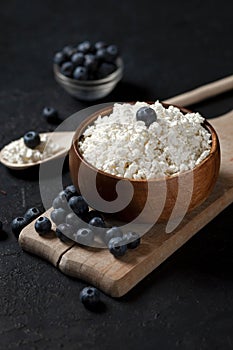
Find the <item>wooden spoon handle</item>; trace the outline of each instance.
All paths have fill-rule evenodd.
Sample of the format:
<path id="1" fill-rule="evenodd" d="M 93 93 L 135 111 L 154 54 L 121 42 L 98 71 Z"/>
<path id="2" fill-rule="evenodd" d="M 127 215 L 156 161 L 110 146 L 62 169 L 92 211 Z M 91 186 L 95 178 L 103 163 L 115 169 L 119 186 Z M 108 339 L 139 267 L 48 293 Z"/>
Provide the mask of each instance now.
<path id="1" fill-rule="evenodd" d="M 201 101 L 206 99 L 228 91 L 232 89 L 233 89 L 233 75 L 221 79 L 205 85 L 203 85 L 197 88 L 181 94 L 175 96 L 167 99 L 163 102 L 170 104 L 173 104 L 181 106 L 187 106 Z"/>

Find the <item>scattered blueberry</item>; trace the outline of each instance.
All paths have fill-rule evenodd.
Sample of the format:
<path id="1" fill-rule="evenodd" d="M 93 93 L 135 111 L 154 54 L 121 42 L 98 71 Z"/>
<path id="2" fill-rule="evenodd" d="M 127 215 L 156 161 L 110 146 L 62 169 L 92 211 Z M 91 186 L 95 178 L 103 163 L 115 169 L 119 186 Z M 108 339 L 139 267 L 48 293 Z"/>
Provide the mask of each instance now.
<path id="1" fill-rule="evenodd" d="M 67 200 L 68 201 L 71 197 L 69 193 L 68 193 L 64 190 L 63 190 L 57 195 L 60 196 L 65 197 Z"/>
<path id="2" fill-rule="evenodd" d="M 154 122 L 157 120 L 157 116 L 155 110 L 151 108 L 146 106 L 142 107 L 136 112 L 136 119 L 139 121 L 144 121 L 146 126 L 148 127 Z"/>
<path id="3" fill-rule="evenodd" d="M 34 226 L 37 233 L 42 236 L 45 235 L 51 231 L 51 227 L 52 227 L 51 221 L 47 217 L 43 216 L 40 216 L 36 221 Z"/>
<path id="4" fill-rule="evenodd" d="M 80 52 L 76 52 L 78 53 L 73 54 L 71 58 L 72 63 L 76 66 L 80 66 L 83 65 L 84 61 L 84 54 Z"/>
<path id="5" fill-rule="evenodd" d="M 80 225 L 84 226 L 81 224 L 83 224 L 82 220 L 73 212 L 72 212 L 68 214 L 67 215 L 65 219 L 65 222 L 73 227 L 75 231 L 80 227 L 82 226 Z"/>
<path id="6" fill-rule="evenodd" d="M 104 221 L 101 217 L 97 216 L 95 217 L 94 217 L 89 221 L 89 225 L 92 226 L 101 228 L 105 228 L 106 226 Z"/>
<path id="7" fill-rule="evenodd" d="M 67 198 L 69 199 L 73 196 L 78 196 L 79 194 L 79 193 L 74 185 L 70 185 L 66 187 L 64 191 L 65 193 Z"/>
<path id="8" fill-rule="evenodd" d="M 57 225 L 64 223 L 65 219 L 67 214 L 65 210 L 61 208 L 56 208 L 58 209 L 54 209 L 51 213 L 50 216 L 52 221 Z"/>
<path id="9" fill-rule="evenodd" d="M 85 222 L 89 223 L 91 219 L 95 218 L 93 217 L 98 217 L 102 219 L 102 221 L 103 219 L 104 221 L 103 216 L 99 211 L 95 210 L 91 210 L 83 217 L 82 217 Z"/>
<path id="10" fill-rule="evenodd" d="M 74 68 L 73 63 L 69 61 L 68 61 L 64 63 L 63 63 L 61 67 L 61 73 L 67 77 L 72 77 L 72 75 Z"/>
<path id="11" fill-rule="evenodd" d="M 106 231 L 105 227 L 106 227 L 104 220 L 100 217 L 93 217 L 89 222 L 89 227 L 93 230 L 95 234 L 99 235 L 104 242 L 105 233 Z"/>
<path id="12" fill-rule="evenodd" d="M 134 249 L 138 247 L 140 245 L 141 239 L 139 234 L 135 232 L 129 232 L 124 235 L 124 238 L 127 244 L 127 248 L 130 249 Z"/>
<path id="13" fill-rule="evenodd" d="M 22 229 L 28 224 L 27 220 L 23 217 L 16 217 L 11 223 L 11 228 L 13 233 L 17 235 L 19 235 Z"/>
<path id="14" fill-rule="evenodd" d="M 48 121 L 46 122 L 53 123 L 57 123 L 59 121 L 59 117 L 58 112 L 55 108 L 51 107 L 44 107 L 42 113 L 43 117 Z"/>
<path id="15" fill-rule="evenodd" d="M 53 201 L 52 205 L 54 209 L 62 208 L 63 209 L 67 211 L 69 207 L 68 206 L 67 198 L 66 198 L 65 194 L 59 194 Z"/>
<path id="16" fill-rule="evenodd" d="M 85 306 L 90 307 L 95 307 L 100 301 L 100 295 L 99 291 L 95 288 L 90 286 L 83 288 L 82 291 L 80 293 L 80 300 Z"/>
<path id="17" fill-rule="evenodd" d="M 24 216 L 28 223 L 32 222 L 35 219 L 40 215 L 40 212 L 38 208 L 34 207 L 30 208 L 29 208 L 24 215 Z"/>
<path id="18" fill-rule="evenodd" d="M 54 56 L 53 61 L 54 63 L 60 66 L 62 64 L 66 61 L 66 55 L 62 52 L 57 52 Z"/>
<path id="19" fill-rule="evenodd" d="M 88 72 L 86 68 L 82 66 L 77 66 L 79 67 L 76 67 L 73 74 L 73 78 L 77 80 L 87 80 L 88 76 Z"/>
<path id="20" fill-rule="evenodd" d="M 30 131 L 26 133 L 23 138 L 24 140 L 24 144 L 29 148 L 33 149 L 37 147 L 40 143 L 40 136 L 37 132 L 33 131 Z"/>
<path id="21" fill-rule="evenodd" d="M 109 241 L 113 238 L 119 237 L 123 237 L 123 234 L 120 228 L 116 226 L 113 226 L 113 227 L 107 230 L 105 234 L 104 240 L 107 245 Z"/>
<path id="22" fill-rule="evenodd" d="M 89 210 L 87 203 L 85 201 L 82 196 L 74 196 L 70 198 L 68 203 L 69 203 L 70 208 L 74 211 L 74 213 L 78 215 L 79 216 L 81 216 L 87 213 Z"/>
<path id="23" fill-rule="evenodd" d="M 92 245 L 92 244 L 94 240 L 94 233 L 91 229 L 87 228 L 80 228 L 74 235 L 75 241 L 83 245 L 88 245 L 86 246 Z"/>
<path id="24" fill-rule="evenodd" d="M 71 237 L 73 236 L 73 227 L 70 225 L 66 223 L 60 223 L 56 228 L 56 235 L 61 241 L 65 242 L 69 242 Z"/>
<path id="25" fill-rule="evenodd" d="M 127 250 L 127 246 L 123 238 L 119 237 L 117 237 L 110 239 L 110 241 L 108 242 L 108 246 L 110 253 L 114 255 L 115 257 L 119 257 L 125 255 L 125 254 Z"/>
<path id="26" fill-rule="evenodd" d="M 99 67 L 97 73 L 96 73 L 98 78 L 101 79 L 106 77 L 110 74 L 114 72 L 116 70 L 116 66 L 112 63 L 103 62 Z"/>

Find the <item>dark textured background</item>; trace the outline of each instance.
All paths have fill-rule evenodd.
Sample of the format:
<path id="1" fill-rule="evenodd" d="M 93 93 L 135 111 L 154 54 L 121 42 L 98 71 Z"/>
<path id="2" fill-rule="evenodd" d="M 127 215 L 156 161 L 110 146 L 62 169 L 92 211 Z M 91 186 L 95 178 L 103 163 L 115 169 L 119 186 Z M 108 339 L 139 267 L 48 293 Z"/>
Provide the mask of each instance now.
<path id="1" fill-rule="evenodd" d="M 79 292 L 86 283 L 66 277 L 45 261 L 23 252 L 10 230 L 10 222 L 15 216 L 23 214 L 26 208 L 36 205 L 42 209 L 38 181 L 38 169 L 18 173 L 8 170 L 0 165 L 0 189 L 6 191 L 7 195 L 0 194 L 0 218 L 4 223 L 6 234 L 0 233 L 0 349 L 134 349 L 233 349 L 233 272 L 232 205 L 228 208 L 164 263 L 124 297 L 117 300 L 102 295 L 106 308 L 104 313 L 94 314 L 84 309 L 79 300 Z M 1 70 L 0 87 L 0 148 L 12 140 L 17 138 L 30 129 L 41 131 L 53 129 L 41 118 L 41 111 L 44 105 L 56 106 L 63 118 L 89 105 L 72 99 L 54 82 L 51 62 L 54 51 L 69 43 L 77 43 L 88 38 L 93 41 L 102 39 L 119 45 L 125 62 L 125 77 L 113 93 L 102 101 L 147 100 L 163 99 L 203 84 L 232 74 L 233 63 L 232 40 L 232 1 L 137 1 L 70 1 L 33 1 L 1 0 L 0 13 L 0 64 Z M 209 118 L 225 112 L 232 108 L 232 92 L 191 107 Z"/>

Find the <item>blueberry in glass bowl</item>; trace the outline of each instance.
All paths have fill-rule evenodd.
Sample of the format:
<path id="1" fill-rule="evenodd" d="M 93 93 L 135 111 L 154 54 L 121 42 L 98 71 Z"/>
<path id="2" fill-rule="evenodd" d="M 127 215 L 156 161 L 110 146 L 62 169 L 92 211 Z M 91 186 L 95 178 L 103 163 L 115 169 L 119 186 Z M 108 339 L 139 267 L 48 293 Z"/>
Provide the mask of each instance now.
<path id="1" fill-rule="evenodd" d="M 100 42 L 92 43 L 88 41 L 85 41 L 75 46 L 66 46 L 60 51 L 55 54 L 53 60 L 54 64 L 53 67 L 55 79 L 70 95 L 78 99 L 86 101 L 92 101 L 100 99 L 108 95 L 112 91 L 123 76 L 123 61 L 120 55 L 118 47 L 115 45 L 109 45 L 102 41 Z"/>

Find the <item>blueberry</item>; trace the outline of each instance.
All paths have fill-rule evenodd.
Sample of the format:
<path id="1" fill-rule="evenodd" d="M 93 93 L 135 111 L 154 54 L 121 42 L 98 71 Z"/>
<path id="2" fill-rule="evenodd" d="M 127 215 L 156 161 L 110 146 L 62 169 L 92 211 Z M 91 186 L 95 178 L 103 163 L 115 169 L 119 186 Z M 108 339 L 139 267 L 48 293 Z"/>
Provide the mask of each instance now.
<path id="1" fill-rule="evenodd" d="M 95 55 L 91 54 L 86 54 L 85 57 L 84 65 L 87 69 L 87 70 L 92 72 L 96 71 L 96 70 L 98 66 L 98 61 Z"/>
<path id="2" fill-rule="evenodd" d="M 69 199 L 69 205 L 70 207 L 74 212 L 76 214 L 79 216 L 81 216 L 87 213 L 89 210 L 87 203 L 85 201 L 82 196 L 74 196 Z"/>
<path id="3" fill-rule="evenodd" d="M 65 221 L 66 223 L 70 225 L 76 230 L 83 224 L 82 220 L 73 212 L 72 212 L 68 214 L 67 215 Z"/>
<path id="4" fill-rule="evenodd" d="M 107 245 L 109 241 L 113 238 L 119 237 L 123 237 L 123 234 L 120 228 L 116 226 L 113 226 L 113 227 L 107 230 L 105 234 L 104 240 Z"/>
<path id="5" fill-rule="evenodd" d="M 125 240 L 127 244 L 127 248 L 129 249 L 133 249 L 137 248 L 140 244 L 141 241 L 140 236 L 138 233 L 134 232 L 129 232 L 124 235 L 124 240 Z"/>
<path id="6" fill-rule="evenodd" d="M 34 226 L 37 233 L 42 236 L 45 235 L 51 231 L 52 224 L 49 218 L 48 218 L 44 216 L 40 216 L 36 221 Z"/>
<path id="7" fill-rule="evenodd" d="M 67 202 L 71 197 L 71 195 L 64 190 L 60 191 L 62 192 L 59 192 L 58 196 L 61 196 L 67 199 Z"/>
<path id="8" fill-rule="evenodd" d="M 55 108 L 51 107 L 44 107 L 42 113 L 43 117 L 48 121 L 46 122 L 53 123 L 57 123 L 59 121 L 59 117 L 58 112 Z"/>
<path id="9" fill-rule="evenodd" d="M 61 208 L 56 208 L 58 209 L 54 209 L 51 213 L 50 216 L 52 221 L 57 225 L 62 224 L 60 223 L 64 223 L 66 217 L 66 213 L 67 214 L 65 210 Z"/>
<path id="10" fill-rule="evenodd" d="M 82 66 L 77 66 L 79 67 L 76 67 L 73 74 L 73 78 L 77 80 L 87 80 L 88 78 L 88 72 L 86 68 Z"/>
<path id="11" fill-rule="evenodd" d="M 90 41 L 85 41 L 81 43 L 80 43 L 77 48 L 78 51 L 84 53 L 84 54 L 92 51 L 93 49 L 92 45 Z"/>
<path id="12" fill-rule="evenodd" d="M 93 230 L 95 234 L 99 235 L 104 242 L 105 231 L 106 233 L 105 227 L 106 227 L 105 223 L 103 219 L 99 217 L 93 217 L 89 222 L 89 228 Z"/>
<path id="13" fill-rule="evenodd" d="M 73 54 L 71 58 L 72 63 L 76 66 L 82 66 L 84 62 L 84 54 L 80 52 L 76 52 L 78 53 Z"/>
<path id="14" fill-rule="evenodd" d="M 139 121 L 144 121 L 146 126 L 148 127 L 154 122 L 157 120 L 157 116 L 155 111 L 152 108 L 145 106 L 137 110 L 136 115 L 136 119 Z"/>
<path id="15" fill-rule="evenodd" d="M 101 48 L 97 50 L 96 54 L 96 58 L 100 61 L 105 61 L 107 59 L 107 55 L 106 50 L 105 48 Z"/>
<path id="16" fill-rule="evenodd" d="M 95 217 L 98 217 L 102 219 L 103 220 L 104 220 L 103 217 L 103 215 L 99 212 L 96 210 L 90 210 L 85 216 L 84 218 L 83 216 L 83 220 L 88 223 L 91 222 L 89 221 Z"/>
<path id="17" fill-rule="evenodd" d="M 66 76 L 67 77 L 72 77 L 72 72 L 73 74 L 74 67 L 72 62 L 68 61 L 68 62 L 63 63 L 60 70 L 62 74 Z"/>
<path id="18" fill-rule="evenodd" d="M 96 216 L 94 217 L 89 221 L 89 225 L 92 226 L 101 228 L 105 228 L 106 226 L 103 219 L 100 217 Z"/>
<path id="19" fill-rule="evenodd" d="M 94 233 L 91 229 L 87 228 L 81 228 L 76 232 L 78 233 L 74 234 L 75 241 L 83 245 L 92 245 L 92 244 L 94 240 Z"/>
<path id="20" fill-rule="evenodd" d="M 96 42 L 94 46 L 96 50 L 98 50 L 106 47 L 108 45 L 103 41 L 100 41 Z"/>
<path id="21" fill-rule="evenodd" d="M 64 191 L 66 193 L 67 199 L 69 196 L 69 200 L 72 196 L 77 196 L 81 194 L 79 193 L 74 185 L 70 185 L 66 187 Z"/>
<path id="22" fill-rule="evenodd" d="M 53 201 L 52 205 L 54 209 L 62 208 L 63 209 L 67 211 L 69 207 L 68 208 L 68 204 L 66 196 L 64 194 L 62 195 L 59 194 Z"/>
<path id="23" fill-rule="evenodd" d="M 113 62 L 115 61 L 119 54 L 118 47 L 115 45 L 109 45 L 106 49 L 106 53 L 108 62 Z"/>
<path id="24" fill-rule="evenodd" d="M 24 227 L 28 224 L 27 220 L 23 217 L 16 217 L 11 223 L 11 227 L 12 231 L 14 234 L 19 235 L 19 234 Z"/>
<path id="25" fill-rule="evenodd" d="M 24 143 L 26 146 L 27 147 L 33 149 L 37 147 L 40 143 L 40 136 L 37 132 L 33 131 L 30 131 L 26 133 L 23 138 L 24 139 Z"/>
<path id="26" fill-rule="evenodd" d="M 115 64 L 111 63 L 104 62 L 102 63 L 101 63 L 98 69 L 97 73 L 97 77 L 100 79 L 107 77 L 109 75 L 115 71 L 117 67 L 116 66 Z"/>
<path id="27" fill-rule="evenodd" d="M 82 289 L 82 291 L 80 293 L 80 300 L 85 306 L 89 307 L 93 307 L 97 305 L 100 301 L 100 294 L 99 292 L 96 288 L 89 286 Z"/>
<path id="28" fill-rule="evenodd" d="M 35 219 L 40 215 L 40 212 L 38 208 L 34 207 L 30 208 L 29 208 L 24 215 L 24 216 L 28 223 L 32 222 Z"/>
<path id="29" fill-rule="evenodd" d="M 117 237 L 110 239 L 110 241 L 108 242 L 108 246 L 110 253 L 114 255 L 115 257 L 119 257 L 124 255 L 125 254 L 127 250 L 127 246 L 123 238 L 119 237 Z"/>
<path id="30" fill-rule="evenodd" d="M 54 63 L 60 66 L 62 64 L 66 61 L 66 55 L 62 52 L 57 52 L 54 56 L 53 61 Z"/>
<path id="31" fill-rule="evenodd" d="M 69 242 L 71 237 L 73 236 L 73 227 L 70 225 L 66 223 L 62 223 L 58 225 L 56 229 L 56 235 L 61 241 L 65 242 Z"/>
<path id="32" fill-rule="evenodd" d="M 76 51 L 76 50 L 73 46 L 69 45 L 68 45 L 64 47 L 62 51 L 64 55 L 68 58 L 70 58 Z"/>

